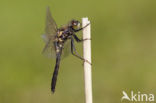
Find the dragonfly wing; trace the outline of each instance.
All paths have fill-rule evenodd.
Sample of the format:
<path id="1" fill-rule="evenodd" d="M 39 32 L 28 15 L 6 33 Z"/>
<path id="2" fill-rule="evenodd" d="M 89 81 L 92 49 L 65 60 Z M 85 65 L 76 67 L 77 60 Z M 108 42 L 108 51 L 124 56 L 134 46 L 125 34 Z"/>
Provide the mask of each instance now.
<path id="1" fill-rule="evenodd" d="M 58 31 L 57 26 L 53 18 L 52 17 L 49 7 L 47 8 L 46 19 L 46 23 L 45 34 L 43 35 L 42 36 L 43 39 L 46 44 L 42 52 L 43 54 L 44 55 L 49 58 L 56 58 L 56 55 L 54 43 L 53 44 L 56 34 L 57 36 L 57 29 Z"/>
<path id="2" fill-rule="evenodd" d="M 46 28 L 45 29 L 46 35 L 51 36 L 49 35 L 53 36 L 51 35 L 56 35 L 58 29 L 56 23 L 51 14 L 49 7 L 47 8 L 46 19 Z"/>
<path id="3" fill-rule="evenodd" d="M 62 53 L 62 58 L 64 58 L 68 56 L 71 52 L 71 47 L 70 43 L 71 45 L 71 40 L 69 38 L 64 44 L 64 45 Z"/>
<path id="4" fill-rule="evenodd" d="M 56 58 L 56 54 L 55 47 L 53 41 L 53 39 L 49 39 L 44 48 L 42 52 L 43 55 L 49 58 Z"/>

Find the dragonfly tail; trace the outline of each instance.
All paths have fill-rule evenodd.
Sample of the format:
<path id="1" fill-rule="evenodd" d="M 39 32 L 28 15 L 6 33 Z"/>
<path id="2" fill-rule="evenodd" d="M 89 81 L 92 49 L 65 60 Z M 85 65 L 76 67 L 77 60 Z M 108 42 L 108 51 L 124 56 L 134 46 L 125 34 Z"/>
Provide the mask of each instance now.
<path id="1" fill-rule="evenodd" d="M 56 63 L 55 68 L 53 74 L 51 85 L 51 90 L 54 94 L 55 91 L 55 89 L 57 78 L 58 72 L 60 63 L 61 53 L 58 53 L 57 57 L 56 58 Z"/>

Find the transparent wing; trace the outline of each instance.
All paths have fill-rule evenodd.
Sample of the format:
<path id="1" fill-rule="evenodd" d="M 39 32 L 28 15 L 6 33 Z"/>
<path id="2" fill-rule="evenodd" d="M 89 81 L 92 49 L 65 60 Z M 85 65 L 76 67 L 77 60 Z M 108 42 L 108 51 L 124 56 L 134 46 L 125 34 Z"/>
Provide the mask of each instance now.
<path id="1" fill-rule="evenodd" d="M 56 58 L 56 54 L 55 47 L 53 43 L 55 39 L 56 34 L 57 36 L 57 31 L 58 29 L 56 24 L 53 18 L 52 17 L 49 7 L 47 9 L 46 20 L 46 24 L 45 33 L 42 37 L 46 44 L 42 52 L 43 54 L 44 55 L 49 58 Z M 70 40 L 67 40 L 64 44 L 61 58 L 63 58 L 67 56 L 69 55 L 67 54 L 69 54 L 71 50 L 70 45 Z"/>
<path id="2" fill-rule="evenodd" d="M 71 40 L 70 39 L 66 41 L 63 48 L 62 54 L 62 58 L 64 58 L 68 56 L 71 52 Z"/>
<path id="3" fill-rule="evenodd" d="M 46 24 L 45 33 L 42 37 L 46 44 L 42 52 L 43 54 L 44 55 L 49 58 L 55 58 L 56 52 L 55 53 L 55 48 L 53 42 L 55 38 L 55 35 L 57 35 L 57 29 L 58 31 L 57 26 L 53 18 L 52 17 L 49 7 L 47 8 L 46 17 Z"/>
<path id="4" fill-rule="evenodd" d="M 55 47 L 53 43 L 53 39 L 50 39 L 48 42 L 47 42 L 47 39 L 45 34 L 44 36 L 43 34 L 42 38 L 44 39 L 45 43 L 46 41 L 47 43 L 46 44 L 42 52 L 44 56 L 48 57 L 49 58 L 56 58 L 56 54 Z M 71 41 L 69 40 L 67 40 L 64 44 L 61 57 L 63 59 L 68 56 L 71 52 L 71 43 L 70 45 Z"/>
<path id="5" fill-rule="evenodd" d="M 49 58 L 56 58 L 55 45 L 54 47 L 53 40 L 55 39 L 51 38 L 47 38 L 46 34 L 45 33 L 42 37 L 46 44 L 42 52 L 43 55 Z"/>
<path id="6" fill-rule="evenodd" d="M 56 34 L 58 29 L 54 19 L 53 18 L 50 11 L 49 7 L 47 8 L 46 19 L 46 25 L 45 32 L 47 36 L 57 35 Z"/>

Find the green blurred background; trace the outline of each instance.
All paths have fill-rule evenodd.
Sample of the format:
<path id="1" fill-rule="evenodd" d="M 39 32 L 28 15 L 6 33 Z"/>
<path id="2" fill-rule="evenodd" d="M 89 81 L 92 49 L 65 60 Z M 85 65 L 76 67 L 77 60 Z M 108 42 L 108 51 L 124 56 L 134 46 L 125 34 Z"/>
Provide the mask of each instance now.
<path id="1" fill-rule="evenodd" d="M 91 20 L 92 38 L 92 54 L 93 66 L 92 70 L 93 78 L 93 99 L 94 103 L 121 103 L 122 92 L 123 90 L 130 94 L 130 91 L 145 93 L 149 94 L 150 93 L 156 94 L 156 1 L 152 0 L 110 0 L 112 1 L 101 0 L 57 0 L 0 0 L 0 74 L 0 103 L 84 103 L 84 89 L 83 70 L 82 61 L 76 58 L 71 55 L 62 60 L 55 94 L 53 95 L 50 90 L 51 77 L 55 63 L 55 60 L 47 59 L 40 53 L 45 45 L 40 35 L 44 34 L 45 22 L 46 7 L 50 6 L 53 17 L 59 26 L 66 23 L 73 18 L 79 20 L 83 17 L 87 17 Z M 77 48 L 82 56 L 82 44 L 76 44 Z M 82 33 L 77 34 L 82 36 Z"/>

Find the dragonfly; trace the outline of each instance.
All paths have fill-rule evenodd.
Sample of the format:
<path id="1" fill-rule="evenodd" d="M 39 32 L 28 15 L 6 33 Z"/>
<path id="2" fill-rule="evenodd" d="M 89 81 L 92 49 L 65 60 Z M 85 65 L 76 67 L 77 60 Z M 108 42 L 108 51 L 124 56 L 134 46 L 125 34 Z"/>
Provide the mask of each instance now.
<path id="1" fill-rule="evenodd" d="M 45 35 L 44 33 L 43 38 L 45 42 L 46 43 L 44 48 L 43 49 L 42 53 L 49 57 L 54 57 L 56 59 L 56 63 L 55 65 L 53 74 L 51 84 L 51 90 L 54 94 L 55 90 L 55 89 L 57 78 L 58 73 L 60 64 L 61 58 L 64 54 L 64 51 L 68 51 L 66 49 L 70 47 L 70 50 L 71 54 L 84 61 L 85 62 L 89 62 L 87 63 L 92 64 L 87 60 L 86 60 L 77 53 L 74 43 L 74 41 L 79 42 L 81 42 L 85 40 L 91 40 L 88 38 L 84 39 L 80 39 L 76 34 L 76 32 L 78 32 L 87 27 L 89 24 L 85 25 L 87 26 L 82 27 L 80 22 L 77 20 L 72 20 L 67 24 L 58 28 L 56 23 L 51 14 L 50 8 L 48 7 L 47 6 L 46 15 L 46 20 Z M 68 50 L 69 52 L 69 49 Z"/>

